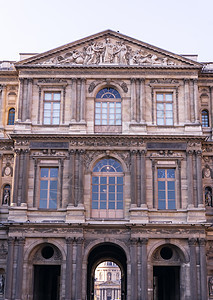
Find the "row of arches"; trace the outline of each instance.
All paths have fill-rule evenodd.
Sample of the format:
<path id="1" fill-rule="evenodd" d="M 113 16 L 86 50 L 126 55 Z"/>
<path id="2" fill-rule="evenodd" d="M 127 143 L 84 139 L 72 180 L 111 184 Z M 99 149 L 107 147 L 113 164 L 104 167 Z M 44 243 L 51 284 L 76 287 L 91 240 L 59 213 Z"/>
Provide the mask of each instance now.
<path id="1" fill-rule="evenodd" d="M 97 300 L 111 300 L 112 298 L 107 298 L 107 293 L 101 290 L 102 299 L 97 297 L 101 293 L 96 294 L 96 281 L 95 272 L 99 265 L 104 262 L 110 262 L 119 268 L 120 275 L 119 294 L 122 300 L 130 299 L 132 287 L 131 288 L 132 279 L 135 275 L 134 267 L 136 267 L 132 261 L 134 259 L 129 248 L 121 242 L 101 242 L 93 242 L 86 248 L 82 256 L 82 261 L 81 270 L 75 269 L 80 272 L 82 277 L 80 278 L 82 291 L 85 289 L 84 299 Z M 61 294 L 64 289 L 63 284 L 64 273 L 63 262 L 67 260 L 66 254 L 62 248 L 54 243 L 48 242 L 36 245 L 33 249 L 29 249 L 25 255 L 25 261 L 29 266 L 25 266 L 32 274 L 28 273 L 28 279 L 34 282 L 28 282 L 28 292 L 34 300 L 56 300 L 61 299 Z M 181 269 L 183 265 L 189 261 L 188 252 L 174 244 L 158 243 L 148 253 L 146 259 L 146 263 L 150 264 L 149 268 L 152 284 L 153 299 L 168 299 L 180 299 L 180 281 L 183 286 L 184 279 L 182 277 L 183 273 Z M 145 286 L 148 294 L 148 286 L 151 284 L 147 282 Z M 111 275 L 109 275 L 107 280 L 111 281 Z M 138 277 L 138 286 L 142 285 L 141 284 Z M 74 289 L 78 289 L 78 283 Z M 86 278 L 86 282 L 81 282 Z M 167 284 L 169 279 L 170 285 Z M 108 293 L 108 297 L 110 297 L 110 293 Z M 142 275 L 141 280 L 144 278 Z"/>

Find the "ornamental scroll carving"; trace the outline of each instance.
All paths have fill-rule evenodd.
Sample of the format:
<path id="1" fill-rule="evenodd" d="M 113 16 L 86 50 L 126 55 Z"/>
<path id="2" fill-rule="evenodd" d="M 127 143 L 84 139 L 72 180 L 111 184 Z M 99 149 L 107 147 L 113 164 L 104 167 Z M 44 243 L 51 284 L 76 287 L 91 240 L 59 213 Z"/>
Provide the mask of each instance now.
<path id="1" fill-rule="evenodd" d="M 103 80 L 105 81 L 93 81 L 90 85 L 88 89 L 88 92 L 91 93 L 92 93 L 96 86 L 97 86 L 102 83 L 107 83 L 108 85 L 111 84 L 118 84 L 126 94 L 128 92 L 128 88 L 126 83 L 125 82 L 121 82 L 109 81 L 110 82 Z"/>
<path id="2" fill-rule="evenodd" d="M 122 40 L 106 38 L 98 41 L 93 41 L 86 45 L 80 48 L 75 48 L 67 52 L 62 53 L 45 61 L 37 63 L 40 65 L 62 65 L 60 64 L 69 65 L 104 65 L 108 64 L 121 65 L 161 65 L 166 66 L 177 65 L 181 64 L 174 60 L 159 54 L 159 55 L 149 50 L 149 51 L 144 47 L 134 47 L 130 44 L 127 43 Z"/>

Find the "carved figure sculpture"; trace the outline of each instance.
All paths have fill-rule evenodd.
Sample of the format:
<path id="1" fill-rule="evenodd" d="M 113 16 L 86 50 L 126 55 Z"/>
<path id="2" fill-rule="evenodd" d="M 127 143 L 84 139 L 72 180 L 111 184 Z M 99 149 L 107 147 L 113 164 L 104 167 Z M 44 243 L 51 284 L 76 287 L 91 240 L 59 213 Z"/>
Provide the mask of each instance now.
<path id="1" fill-rule="evenodd" d="M 4 192 L 3 199 L 3 203 L 1 204 L 5 205 L 8 205 L 10 202 L 10 195 L 9 190 L 5 189 Z"/>
<path id="2" fill-rule="evenodd" d="M 210 277 L 208 282 L 209 290 L 209 296 L 213 296 L 213 277 Z"/>
<path id="3" fill-rule="evenodd" d="M 5 279 L 3 274 L 0 274 L 0 294 L 4 294 L 4 291 Z"/>
<path id="4" fill-rule="evenodd" d="M 205 197 L 205 205 L 208 206 L 212 206 L 212 193 L 210 189 L 206 188 Z"/>

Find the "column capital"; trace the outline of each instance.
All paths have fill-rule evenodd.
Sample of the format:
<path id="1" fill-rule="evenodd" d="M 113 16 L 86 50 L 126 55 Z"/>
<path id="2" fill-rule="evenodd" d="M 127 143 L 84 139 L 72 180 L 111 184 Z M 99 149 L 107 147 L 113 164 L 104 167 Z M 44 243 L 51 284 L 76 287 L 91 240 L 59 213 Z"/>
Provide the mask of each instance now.
<path id="1" fill-rule="evenodd" d="M 131 245 L 137 245 L 138 241 L 138 238 L 130 238 L 129 241 Z"/>
<path id="2" fill-rule="evenodd" d="M 74 240 L 74 239 L 70 237 L 67 237 L 66 240 L 66 244 L 72 244 Z"/>
<path id="3" fill-rule="evenodd" d="M 25 238 L 23 237 L 19 237 L 18 236 L 17 241 L 19 245 L 24 245 L 25 243 Z"/>
<path id="4" fill-rule="evenodd" d="M 140 238 L 140 241 L 142 245 L 147 245 L 148 243 L 148 238 Z"/>
<path id="5" fill-rule="evenodd" d="M 205 238 L 201 238 L 200 240 L 199 238 L 199 245 L 201 246 L 205 246 L 207 241 Z"/>
<path id="6" fill-rule="evenodd" d="M 9 246 L 14 244 L 15 238 L 13 237 L 9 237 L 7 241 L 8 241 L 8 244 Z"/>
<path id="7" fill-rule="evenodd" d="M 197 242 L 197 239 L 193 238 L 189 238 L 188 241 L 189 246 L 196 246 Z"/>

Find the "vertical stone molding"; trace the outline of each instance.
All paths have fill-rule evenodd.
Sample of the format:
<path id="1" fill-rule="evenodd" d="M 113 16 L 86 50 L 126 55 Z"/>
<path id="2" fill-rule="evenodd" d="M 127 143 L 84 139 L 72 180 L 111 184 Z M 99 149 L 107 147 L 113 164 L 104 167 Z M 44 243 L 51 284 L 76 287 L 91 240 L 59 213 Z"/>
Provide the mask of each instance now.
<path id="1" fill-rule="evenodd" d="M 77 92 L 77 82 L 75 78 L 73 79 L 72 80 L 72 96 L 71 100 L 72 104 L 72 114 L 71 121 L 74 122 L 76 121 L 76 98 L 77 94 L 76 96 Z"/>
<path id="2" fill-rule="evenodd" d="M 151 88 L 151 103 L 152 101 L 151 110 L 152 120 L 152 124 L 154 124 L 154 99 L 155 101 L 154 96 L 154 90 L 155 89 Z"/>
<path id="3" fill-rule="evenodd" d="M 131 204 L 136 205 L 136 150 L 133 150 L 130 152 L 131 156 Z"/>
<path id="4" fill-rule="evenodd" d="M 147 260 L 147 249 L 148 239 L 146 238 L 142 238 L 141 240 L 140 238 L 141 248 L 141 284 L 141 293 L 140 300 L 148 300 L 148 277 Z"/>
<path id="5" fill-rule="evenodd" d="M 74 177 L 74 184 L 75 194 L 74 192 L 75 196 L 75 201 L 74 206 L 78 206 L 79 194 L 79 153 L 80 152 L 76 151 L 75 156 L 75 160 Z"/>
<path id="6" fill-rule="evenodd" d="M 66 270 L 65 287 L 65 300 L 70 300 L 72 296 L 71 291 L 72 293 L 72 275 L 73 277 L 72 269 L 72 265 L 73 247 L 73 239 L 69 237 L 67 238 L 66 239 L 67 250 L 66 263 Z"/>
<path id="7" fill-rule="evenodd" d="M 82 83 L 81 79 L 77 79 L 77 96 L 76 103 L 77 101 L 76 108 L 76 121 L 79 122 L 80 120 L 80 112 L 81 96 L 81 83 Z"/>
<path id="8" fill-rule="evenodd" d="M 188 241 L 190 253 L 190 285 L 191 295 L 191 299 L 196 300 L 198 300 L 198 293 L 197 274 L 196 251 L 196 239 L 192 238 L 191 237 Z"/>
<path id="9" fill-rule="evenodd" d="M 22 106 L 22 115 L 21 120 L 22 122 L 26 120 L 27 109 L 28 95 L 28 79 L 25 78 L 23 81 L 23 91 Z"/>
<path id="10" fill-rule="evenodd" d="M 60 193 L 59 196 L 59 204 L 60 208 L 62 207 L 63 191 L 63 179 L 64 165 L 64 161 L 63 159 L 59 159 L 59 179 L 60 177 L 59 188 Z"/>
<path id="11" fill-rule="evenodd" d="M 77 238 L 77 249 L 76 266 L 76 295 L 75 299 L 78 300 L 82 300 L 82 257 L 83 245 L 84 239 L 82 238 Z"/>
<path id="12" fill-rule="evenodd" d="M 15 160 L 14 169 L 13 188 L 13 203 L 16 204 L 18 203 L 18 195 L 19 179 L 19 175 L 20 163 L 20 159 L 21 149 L 15 149 L 15 155 L 14 162 Z"/>
<path id="13" fill-rule="evenodd" d="M 136 82 L 135 78 L 132 78 L 131 81 L 131 122 L 135 122 L 136 120 Z"/>
<path id="14" fill-rule="evenodd" d="M 193 152 L 192 150 L 188 150 L 187 153 L 187 175 L 188 191 L 188 204 L 189 206 L 193 206 L 194 204 L 193 200 L 194 192 L 193 175 Z"/>
<path id="15" fill-rule="evenodd" d="M 199 241 L 200 259 L 200 295 L 201 293 L 200 298 L 203 299 L 208 299 L 207 292 L 207 270 L 206 253 L 206 240 L 203 238 L 202 237 Z"/>
<path id="16" fill-rule="evenodd" d="M 177 162 L 178 166 L 178 181 L 179 197 L 179 208 L 182 208 L 182 190 L 181 186 L 182 188 L 181 179 L 181 161 L 179 158 Z"/>
<path id="17" fill-rule="evenodd" d="M 74 194 L 75 180 L 75 150 L 70 150 L 69 153 L 69 185 L 68 200 L 68 204 L 71 204 L 73 207 L 75 203 L 75 192 Z"/>
<path id="18" fill-rule="evenodd" d="M 146 102 L 145 91 L 145 79 L 140 79 L 140 117 L 139 121 L 142 122 L 144 122 L 144 112 L 146 105 L 145 100 Z"/>
<path id="19" fill-rule="evenodd" d="M 198 206 L 201 205 L 203 205 L 203 201 L 202 186 L 203 186 L 202 183 L 202 152 L 203 151 L 200 150 L 196 151 L 196 171 L 197 179 L 196 177 L 197 183 L 196 181 L 197 191 L 197 200 Z"/>
<path id="20" fill-rule="evenodd" d="M 179 123 L 179 91 L 177 86 L 176 90 L 176 94 L 175 92 L 176 96 L 176 121 L 178 125 Z"/>
<path id="21" fill-rule="evenodd" d="M 37 120 L 38 124 L 40 124 L 40 120 L 41 108 L 41 100 L 42 102 L 41 95 L 41 87 L 39 87 L 39 96 L 38 109 L 38 113 Z"/>
<path id="22" fill-rule="evenodd" d="M 7 261 L 6 278 L 5 295 L 5 299 L 10 300 L 12 300 L 13 282 L 13 272 L 14 254 L 14 240 L 16 240 L 12 237 L 9 237 L 8 240 L 8 252 Z"/>
<path id="23" fill-rule="evenodd" d="M 199 110 L 200 110 L 199 106 L 198 91 L 198 80 L 196 79 L 193 80 L 194 94 L 194 105 L 195 117 L 195 121 L 196 123 L 200 123 L 199 114 Z"/>
<path id="24" fill-rule="evenodd" d="M 63 96 L 62 111 L 62 124 L 66 123 L 65 122 L 65 114 L 66 100 L 66 88 L 64 85 L 63 90 Z"/>
<path id="25" fill-rule="evenodd" d="M 138 240 L 135 238 L 131 238 L 130 241 L 130 247 L 131 265 L 131 299 L 137 299 L 138 293 L 138 275 L 137 262 L 138 264 L 137 257 L 137 250 Z"/>
<path id="26" fill-rule="evenodd" d="M 2 84 L 4 85 L 1 85 L 0 94 L 0 115 L 1 113 L 0 118 L 0 129 L 3 129 L 3 125 L 4 115 L 5 108 L 6 94 L 6 85 Z"/>
<path id="27" fill-rule="evenodd" d="M 72 291 L 71 289 L 72 298 L 70 299 L 76 299 L 76 274 L 78 270 L 77 271 L 76 261 L 78 253 L 77 252 L 77 241 L 75 237 L 73 240 L 73 249 L 72 266 Z"/>
<path id="28" fill-rule="evenodd" d="M 154 160 L 152 160 L 152 187 L 153 195 L 152 193 L 153 201 L 153 208 L 156 208 L 157 204 L 155 200 L 155 188 L 156 190 L 155 186 L 156 182 L 155 181 L 155 176 L 156 178 L 155 173 L 155 169 L 156 161 Z"/>
<path id="29" fill-rule="evenodd" d="M 23 276 L 23 257 L 24 249 L 25 239 L 21 237 L 17 239 L 18 245 L 17 265 L 16 274 L 15 291 L 15 299 L 18 300 L 22 300 L 22 294 Z"/>

